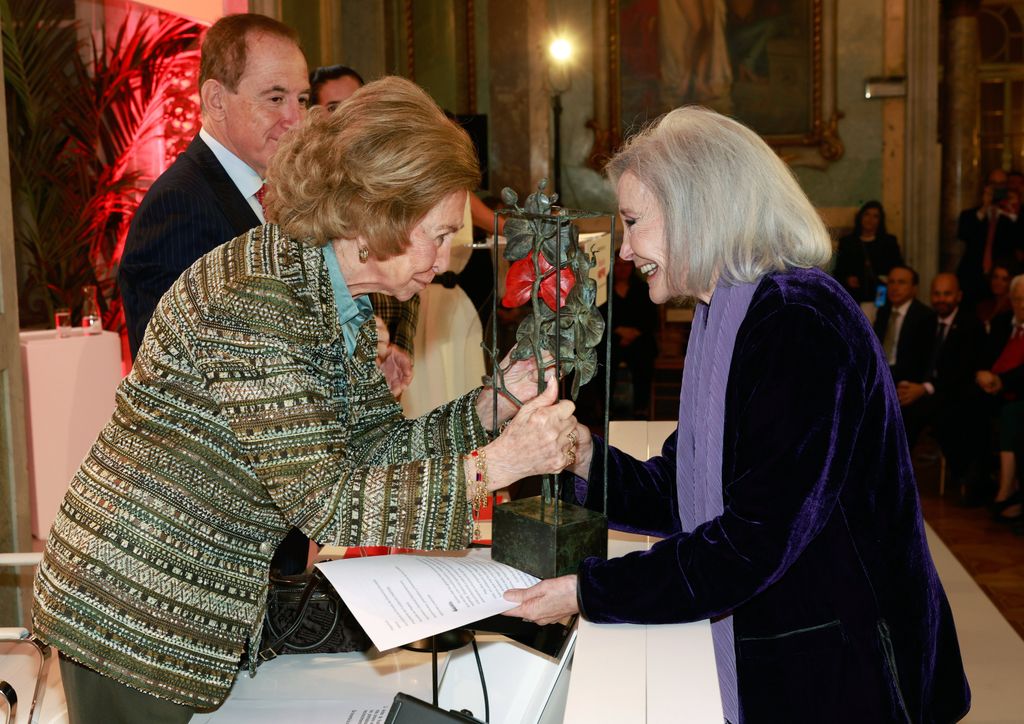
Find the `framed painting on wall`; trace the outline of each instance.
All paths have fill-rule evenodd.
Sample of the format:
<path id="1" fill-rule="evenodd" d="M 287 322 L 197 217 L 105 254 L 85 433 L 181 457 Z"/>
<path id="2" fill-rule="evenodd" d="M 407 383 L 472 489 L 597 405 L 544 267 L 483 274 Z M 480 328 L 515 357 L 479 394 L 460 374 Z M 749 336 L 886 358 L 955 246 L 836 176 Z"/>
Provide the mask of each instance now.
<path id="1" fill-rule="evenodd" d="M 689 104 L 701 104 L 737 118 L 758 132 L 791 163 L 821 165 L 839 158 L 844 150 L 836 129 L 841 115 L 835 106 L 835 0 L 607 0 L 607 50 L 595 57 L 607 67 L 595 69 L 596 82 L 607 81 L 609 90 L 605 122 L 610 150 L 633 131 L 670 109 Z"/>

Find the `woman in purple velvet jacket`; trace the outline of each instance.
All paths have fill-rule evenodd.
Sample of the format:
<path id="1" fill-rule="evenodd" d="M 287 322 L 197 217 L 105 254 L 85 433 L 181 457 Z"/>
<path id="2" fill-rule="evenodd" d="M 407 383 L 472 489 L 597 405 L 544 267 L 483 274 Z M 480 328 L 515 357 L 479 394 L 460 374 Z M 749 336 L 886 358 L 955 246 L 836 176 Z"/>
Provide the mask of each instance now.
<path id="1" fill-rule="evenodd" d="M 832 251 L 824 225 L 788 169 L 758 136 L 735 121 L 701 108 L 674 110 L 627 145 L 609 164 L 626 233 L 621 252 L 648 280 L 651 299 L 659 304 L 679 295 L 698 299 L 683 375 L 679 427 L 657 456 L 643 463 L 611 448 L 607 513 L 614 527 L 663 536 L 650 550 L 610 560 L 586 559 L 576 573 L 505 594 L 520 605 L 507 614 L 545 623 L 578 612 L 591 621 L 654 624 L 711 619 L 723 709 L 729 722 L 952 722 L 966 714 L 970 698 L 950 609 L 929 553 L 900 410 L 885 357 L 862 312 L 836 282 L 820 270 Z M 603 499 L 602 441 L 580 432 L 575 495 L 580 503 L 600 509 Z"/>

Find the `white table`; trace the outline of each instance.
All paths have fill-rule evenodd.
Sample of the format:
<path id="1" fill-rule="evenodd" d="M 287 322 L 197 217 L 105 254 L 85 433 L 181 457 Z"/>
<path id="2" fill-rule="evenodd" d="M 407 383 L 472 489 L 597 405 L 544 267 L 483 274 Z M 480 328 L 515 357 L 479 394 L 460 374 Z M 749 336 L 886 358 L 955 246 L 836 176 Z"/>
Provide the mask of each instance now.
<path id="1" fill-rule="evenodd" d="M 581 621 L 573 661 L 564 721 L 575 723 L 606 721 L 621 724 L 659 724 L 679 721 L 720 724 L 723 720 L 710 627 L 707 621 L 684 624 L 650 626 L 625 624 L 609 625 Z M 675 422 L 611 422 L 609 437 L 612 444 L 642 461 L 660 452 L 662 443 L 675 428 Z M 649 548 L 656 538 L 612 531 L 609 535 L 609 558 Z"/>
<path id="2" fill-rule="evenodd" d="M 74 329 L 68 338 L 57 338 L 54 330 L 20 333 L 25 399 L 25 408 L 33 535 L 41 541 L 46 538 L 69 482 L 103 426 L 109 419 L 115 407 L 114 393 L 121 379 L 120 335 L 106 331 L 98 335 L 84 335 L 80 329 Z"/>

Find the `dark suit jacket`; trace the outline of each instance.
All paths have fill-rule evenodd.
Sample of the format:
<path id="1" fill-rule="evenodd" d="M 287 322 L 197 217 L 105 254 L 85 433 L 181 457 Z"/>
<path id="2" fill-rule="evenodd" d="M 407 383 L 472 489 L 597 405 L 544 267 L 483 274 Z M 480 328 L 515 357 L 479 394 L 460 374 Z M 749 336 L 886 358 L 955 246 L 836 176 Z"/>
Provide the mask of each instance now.
<path id="1" fill-rule="evenodd" d="M 131 223 L 119 269 L 118 279 L 122 295 L 132 356 L 136 355 L 147 325 L 159 300 L 181 273 L 199 258 L 221 244 L 260 224 L 259 219 L 207 145 L 197 135 L 189 146 L 155 182 L 146 194 Z"/>
<path id="2" fill-rule="evenodd" d="M 995 316 L 991 322 L 984 369 L 990 369 L 995 362 L 1010 339 L 1013 329 L 1013 311 L 1008 311 Z M 999 375 L 1003 386 L 1000 396 L 1005 399 L 1024 399 L 1024 365 L 1020 365 L 1004 372 Z"/>
<path id="3" fill-rule="evenodd" d="M 935 333 L 935 313 L 928 307 L 916 299 L 913 299 L 902 324 L 896 351 L 896 363 L 892 368 L 892 375 L 895 382 L 905 381 L 922 382 L 926 373 Z M 884 341 L 885 334 L 891 312 L 891 305 L 887 303 L 878 310 L 874 326 L 875 333 L 880 341 Z"/>
<path id="4" fill-rule="evenodd" d="M 1008 310 L 997 315 L 991 320 L 982 368 L 989 369 L 993 366 L 1012 334 L 1013 310 Z"/>
<path id="5" fill-rule="evenodd" d="M 608 560 L 588 558 L 579 566 L 579 599 L 583 615 L 596 622 L 669 623 L 733 614 L 741 722 L 953 722 L 965 714 L 970 698 L 950 609 L 928 550 L 911 461 L 894 386 L 883 354 L 860 309 L 839 285 L 818 270 L 792 270 L 767 276 L 758 287 L 737 335 L 726 391 L 722 473 L 724 513 L 689 532 L 682 532 L 678 514 L 675 434 L 667 440 L 660 455 L 642 462 L 609 448 L 607 514 L 612 527 L 664 536 L 648 550 Z M 589 482 L 577 479 L 576 498 L 590 508 L 603 508 L 603 442 L 596 440 Z"/>
<path id="6" fill-rule="evenodd" d="M 933 384 L 936 397 L 956 399 L 967 389 L 972 389 L 975 384 L 975 373 L 984 365 L 984 351 L 986 342 L 984 329 L 979 320 L 960 308 L 939 349 L 934 368 L 925 380 Z M 937 317 L 933 329 L 937 330 L 938 321 Z"/>

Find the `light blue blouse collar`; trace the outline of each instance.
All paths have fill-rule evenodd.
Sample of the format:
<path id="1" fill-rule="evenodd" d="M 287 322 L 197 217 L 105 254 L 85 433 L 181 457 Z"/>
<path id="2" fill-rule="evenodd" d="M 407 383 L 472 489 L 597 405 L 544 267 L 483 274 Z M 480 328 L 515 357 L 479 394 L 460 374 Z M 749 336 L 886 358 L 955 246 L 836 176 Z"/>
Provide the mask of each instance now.
<path id="1" fill-rule="evenodd" d="M 330 242 L 321 247 L 331 283 L 334 298 L 342 331 L 347 349 L 350 355 L 354 352 L 356 340 L 360 328 L 373 314 L 373 308 L 367 296 L 353 298 L 343 277 L 336 255 Z"/>

